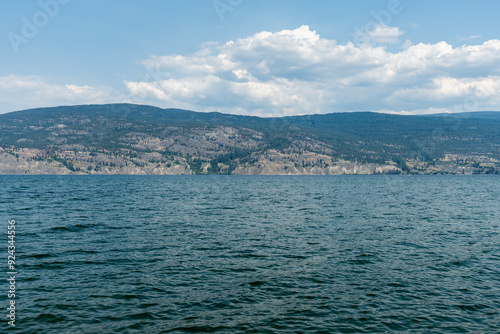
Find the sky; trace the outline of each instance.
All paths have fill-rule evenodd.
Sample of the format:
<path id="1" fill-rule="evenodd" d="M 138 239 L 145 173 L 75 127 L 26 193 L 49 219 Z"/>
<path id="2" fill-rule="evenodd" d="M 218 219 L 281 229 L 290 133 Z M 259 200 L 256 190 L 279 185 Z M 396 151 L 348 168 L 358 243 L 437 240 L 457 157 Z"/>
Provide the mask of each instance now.
<path id="1" fill-rule="evenodd" d="M 354 111 L 370 111 L 401 114 L 447 113 L 500 110 L 500 44 L 499 1 L 360 0 L 354 1 L 316 0 L 197 0 L 181 1 L 159 0 L 138 1 L 124 0 L 0 0 L 0 113 L 30 108 L 66 105 L 113 103 L 133 103 L 206 112 L 215 111 L 226 113 L 261 116 L 282 116 Z"/>

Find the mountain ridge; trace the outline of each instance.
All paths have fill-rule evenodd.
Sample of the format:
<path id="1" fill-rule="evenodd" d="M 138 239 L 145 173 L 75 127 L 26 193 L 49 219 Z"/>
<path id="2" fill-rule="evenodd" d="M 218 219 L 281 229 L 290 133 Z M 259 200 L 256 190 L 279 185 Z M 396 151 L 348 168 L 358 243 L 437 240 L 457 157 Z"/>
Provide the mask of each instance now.
<path id="1" fill-rule="evenodd" d="M 500 112 L 483 112 L 459 114 L 423 115 L 397 115 L 368 112 L 349 112 L 267 118 L 211 112 L 207 113 L 172 108 L 166 109 L 152 106 L 131 104 L 101 104 L 36 108 L 0 114 L 0 174 L 79 174 L 329 174 L 444 173 L 449 174 L 498 173 L 500 169 Z"/>

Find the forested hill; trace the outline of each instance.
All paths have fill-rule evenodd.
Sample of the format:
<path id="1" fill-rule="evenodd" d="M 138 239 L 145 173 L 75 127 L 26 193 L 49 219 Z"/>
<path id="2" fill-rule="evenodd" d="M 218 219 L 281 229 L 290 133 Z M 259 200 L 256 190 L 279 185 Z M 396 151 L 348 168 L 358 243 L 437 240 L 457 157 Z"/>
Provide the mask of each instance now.
<path id="1" fill-rule="evenodd" d="M 360 112 L 269 118 L 223 114 L 215 112 L 205 113 L 176 109 L 163 109 L 150 106 L 125 104 L 71 106 L 25 110 L 0 115 L 0 173 L 50 173 L 185 174 L 325 174 L 386 173 L 498 173 L 500 156 L 500 112 L 484 112 L 419 116 L 403 116 L 366 112 Z"/>

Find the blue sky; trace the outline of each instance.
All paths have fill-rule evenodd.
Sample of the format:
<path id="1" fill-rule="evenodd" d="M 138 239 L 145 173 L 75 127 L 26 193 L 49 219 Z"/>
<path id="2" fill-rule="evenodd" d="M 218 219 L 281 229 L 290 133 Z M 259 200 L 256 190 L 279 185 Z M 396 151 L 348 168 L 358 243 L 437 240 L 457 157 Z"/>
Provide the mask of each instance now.
<path id="1" fill-rule="evenodd" d="M 500 1 L 486 1 L 368 0 L 362 1 L 237 0 L 145 1 L 48 0 L 32 1 L 5 0 L 0 3 L 0 113 L 33 107 L 99 103 L 126 102 L 209 111 L 265 116 L 368 110 L 404 114 L 485 110 L 500 110 L 500 49 L 498 16 Z"/>

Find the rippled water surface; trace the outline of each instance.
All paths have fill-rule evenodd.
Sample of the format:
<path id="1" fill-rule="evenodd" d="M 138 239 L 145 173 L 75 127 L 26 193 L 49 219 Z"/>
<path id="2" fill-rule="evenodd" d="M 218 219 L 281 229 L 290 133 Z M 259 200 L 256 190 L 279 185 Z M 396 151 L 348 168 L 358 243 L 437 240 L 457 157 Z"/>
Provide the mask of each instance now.
<path id="1" fill-rule="evenodd" d="M 18 333 L 381 333 L 500 333 L 500 176 L 380 176 L 276 177 L 196 176 L 192 177 L 74 176 L 0 176 L 0 207 L 4 248 L 4 271 L 0 331 Z M 7 219 L 16 219 L 17 236 L 16 328 L 7 326 Z"/>

